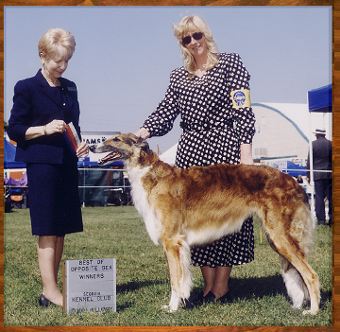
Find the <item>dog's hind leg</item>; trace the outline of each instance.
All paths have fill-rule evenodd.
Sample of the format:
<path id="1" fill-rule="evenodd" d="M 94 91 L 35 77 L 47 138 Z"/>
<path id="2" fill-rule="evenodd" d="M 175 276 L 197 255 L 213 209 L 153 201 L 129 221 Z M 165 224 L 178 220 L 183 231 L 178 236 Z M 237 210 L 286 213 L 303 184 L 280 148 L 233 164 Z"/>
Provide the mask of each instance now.
<path id="1" fill-rule="evenodd" d="M 171 296 L 169 304 L 167 308 L 169 312 L 173 312 L 177 310 L 182 303 L 189 298 L 192 284 L 192 281 L 190 267 L 190 249 L 187 243 L 182 237 L 178 236 L 178 237 L 163 240 L 163 248 L 165 252 L 167 259 L 169 270 L 170 275 L 171 291 Z"/>

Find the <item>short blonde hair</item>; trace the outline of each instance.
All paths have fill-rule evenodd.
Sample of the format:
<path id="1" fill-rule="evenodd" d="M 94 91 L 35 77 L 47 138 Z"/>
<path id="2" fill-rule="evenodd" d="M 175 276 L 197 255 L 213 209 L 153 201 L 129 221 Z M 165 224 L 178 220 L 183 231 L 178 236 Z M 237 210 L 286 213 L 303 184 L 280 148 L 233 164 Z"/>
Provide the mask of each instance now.
<path id="1" fill-rule="evenodd" d="M 212 33 L 207 24 L 201 17 L 197 16 L 184 16 L 178 23 L 174 25 L 174 33 L 178 41 L 183 55 L 184 61 L 184 66 L 192 75 L 195 71 L 195 60 L 189 51 L 182 43 L 182 38 L 189 33 L 198 31 L 203 33 L 206 40 L 208 51 L 208 56 L 207 69 L 214 67 L 218 62 L 217 47 L 213 38 Z"/>
<path id="2" fill-rule="evenodd" d="M 40 39 L 38 45 L 39 55 L 40 57 L 49 58 L 53 57 L 57 51 L 59 47 L 63 47 L 66 52 L 66 56 L 69 60 L 71 58 L 74 52 L 76 44 L 74 36 L 71 33 L 60 28 L 54 28 L 48 30 Z"/>

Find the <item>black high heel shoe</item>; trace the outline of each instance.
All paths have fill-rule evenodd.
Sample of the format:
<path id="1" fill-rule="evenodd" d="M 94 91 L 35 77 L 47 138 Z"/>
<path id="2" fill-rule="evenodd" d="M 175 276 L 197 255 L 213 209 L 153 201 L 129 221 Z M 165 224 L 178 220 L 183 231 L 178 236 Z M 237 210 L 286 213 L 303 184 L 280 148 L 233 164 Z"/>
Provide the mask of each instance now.
<path id="1" fill-rule="evenodd" d="M 204 296 L 202 296 L 202 300 L 203 304 L 205 304 L 212 303 L 216 301 L 216 298 L 213 292 L 209 291 L 208 294 L 207 294 Z"/>
<path id="2" fill-rule="evenodd" d="M 41 307 L 45 307 L 45 308 L 52 304 L 54 304 L 49 300 L 42 294 L 41 294 L 39 298 L 38 302 Z"/>
<path id="3" fill-rule="evenodd" d="M 221 297 L 217 299 L 216 298 L 216 302 L 217 302 L 224 304 L 232 302 L 231 301 L 231 296 L 230 289 L 228 292 Z"/>
<path id="4" fill-rule="evenodd" d="M 220 303 L 225 304 L 229 302 L 230 302 L 231 298 L 230 297 L 230 291 L 229 291 L 221 297 L 217 299 L 214 293 L 210 291 L 209 292 L 206 296 L 203 296 L 203 302 L 204 304 L 211 303 Z"/>

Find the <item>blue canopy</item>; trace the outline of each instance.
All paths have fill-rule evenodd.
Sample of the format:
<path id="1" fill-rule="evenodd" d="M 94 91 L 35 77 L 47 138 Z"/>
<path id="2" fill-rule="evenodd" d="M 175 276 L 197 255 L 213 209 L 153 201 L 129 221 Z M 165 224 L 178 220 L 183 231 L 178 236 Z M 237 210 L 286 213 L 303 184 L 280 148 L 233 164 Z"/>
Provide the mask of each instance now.
<path id="1" fill-rule="evenodd" d="M 307 175 L 307 171 L 306 167 L 299 165 L 291 161 L 287 161 L 287 173 L 292 176 L 297 177 L 300 175 L 301 176 L 305 176 Z"/>
<path id="2" fill-rule="evenodd" d="M 308 91 L 308 100 L 309 112 L 316 112 L 325 113 L 332 112 L 332 85 L 330 84 L 319 88 Z"/>
<path id="3" fill-rule="evenodd" d="M 15 157 L 16 147 L 11 143 L 8 140 L 4 139 L 4 167 L 5 169 L 14 168 L 24 168 L 26 167 L 25 163 L 15 161 Z"/>

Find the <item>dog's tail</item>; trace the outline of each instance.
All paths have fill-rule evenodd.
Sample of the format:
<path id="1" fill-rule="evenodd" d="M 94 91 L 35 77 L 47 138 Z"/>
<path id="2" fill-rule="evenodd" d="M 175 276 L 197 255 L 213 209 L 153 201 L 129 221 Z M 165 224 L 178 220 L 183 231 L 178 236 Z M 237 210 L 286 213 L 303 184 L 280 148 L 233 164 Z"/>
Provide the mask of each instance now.
<path id="1" fill-rule="evenodd" d="M 277 249 L 274 244 L 267 233 L 267 239 L 271 247 L 279 254 L 281 266 L 281 272 L 288 295 L 291 299 L 293 303 L 293 308 L 301 308 L 304 301 L 309 299 L 309 293 L 307 287 L 300 274 L 294 266 L 282 255 L 280 253 Z"/>
<path id="2" fill-rule="evenodd" d="M 314 239 L 314 233 L 316 225 L 315 221 L 312 215 L 309 204 L 308 202 L 301 207 L 296 212 L 292 224 L 293 226 L 297 225 L 301 228 L 301 232 L 297 232 L 298 234 L 297 239 L 301 250 L 305 256 L 308 256 L 311 250 Z M 305 222 L 301 222 L 301 219 L 305 220 Z"/>
<path id="3" fill-rule="evenodd" d="M 293 303 L 293 308 L 301 309 L 304 301 L 309 299 L 309 293 L 307 287 L 300 274 L 293 265 L 289 263 L 287 259 L 280 255 L 281 267 L 281 274 L 283 278 L 287 291 L 288 295 L 291 299 Z"/>
<path id="4" fill-rule="evenodd" d="M 299 248 L 300 252 L 307 262 L 307 256 L 309 255 L 312 248 L 315 226 L 315 222 L 311 213 L 309 205 L 305 202 L 295 213 L 291 225 L 291 236 Z M 313 295 L 309 294 L 308 288 L 299 271 L 285 258 L 281 255 L 281 272 L 287 291 L 288 295 L 292 300 L 294 308 L 301 308 L 303 304 L 304 300 L 310 300 L 312 295 L 315 301 L 315 294 L 319 285 L 318 280 L 315 281 L 314 291 L 312 291 Z"/>

